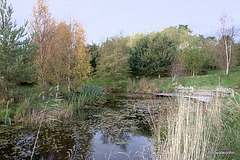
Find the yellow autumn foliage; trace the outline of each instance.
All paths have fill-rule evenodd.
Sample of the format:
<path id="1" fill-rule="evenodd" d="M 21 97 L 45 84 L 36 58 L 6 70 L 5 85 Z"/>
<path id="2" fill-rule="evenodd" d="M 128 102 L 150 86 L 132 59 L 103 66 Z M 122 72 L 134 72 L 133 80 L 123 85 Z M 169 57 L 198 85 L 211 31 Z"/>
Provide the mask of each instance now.
<path id="1" fill-rule="evenodd" d="M 76 21 L 71 21 L 68 25 L 66 22 L 62 22 L 58 23 L 52 18 L 45 0 L 38 0 L 36 5 L 33 9 L 33 19 L 30 24 L 31 24 L 31 29 L 34 34 L 34 39 L 33 39 L 38 46 L 38 56 L 36 56 L 36 61 L 40 74 L 38 82 L 40 84 L 46 83 L 50 85 L 65 85 L 72 86 L 81 85 L 83 81 L 90 79 L 90 74 L 92 70 L 90 63 L 91 57 L 85 50 L 85 32 L 82 26 Z"/>

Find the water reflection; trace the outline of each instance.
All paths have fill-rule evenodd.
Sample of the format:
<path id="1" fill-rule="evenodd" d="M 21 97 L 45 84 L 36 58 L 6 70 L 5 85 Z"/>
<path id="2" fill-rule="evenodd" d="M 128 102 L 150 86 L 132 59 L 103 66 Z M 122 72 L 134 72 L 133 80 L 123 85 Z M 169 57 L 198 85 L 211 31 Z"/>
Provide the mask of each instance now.
<path id="1" fill-rule="evenodd" d="M 58 124 L 53 123 L 41 129 L 41 131 L 34 159 L 109 159 L 125 159 L 129 157 L 132 159 L 141 159 L 142 154 L 149 155 L 149 150 L 143 148 L 151 145 L 151 133 L 150 128 L 142 114 L 140 114 L 132 107 L 137 104 L 139 100 L 139 97 L 129 97 L 118 95 L 109 100 L 108 103 L 101 106 L 90 106 L 82 110 L 79 115 L 70 120 Z M 11 129 L 0 132 L 0 148 L 1 152 L 0 159 L 14 159 L 11 153 L 15 152 L 15 159 L 26 159 L 30 157 L 31 151 L 35 140 L 36 130 L 29 130 L 25 128 L 21 128 L 20 130 Z M 5 140 L 9 138 L 12 139 L 16 139 L 15 141 Z M 21 146 L 17 145 L 21 143 L 26 143 Z M 21 130 L 24 134 L 18 134 Z M 27 137 L 32 137 L 27 141 L 26 142 Z M 20 147 L 20 149 L 16 150 L 16 146 Z M 27 150 L 23 150 L 22 148 L 28 148 Z"/>

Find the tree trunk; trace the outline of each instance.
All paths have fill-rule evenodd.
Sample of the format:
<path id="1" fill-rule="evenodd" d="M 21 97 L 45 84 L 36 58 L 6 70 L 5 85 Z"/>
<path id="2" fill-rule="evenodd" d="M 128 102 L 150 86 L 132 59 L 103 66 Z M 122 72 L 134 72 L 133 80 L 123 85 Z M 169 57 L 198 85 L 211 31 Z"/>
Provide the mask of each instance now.
<path id="1" fill-rule="evenodd" d="M 225 48 L 226 60 L 226 75 L 228 75 L 229 65 L 229 55 L 228 51 L 227 40 L 225 36 L 224 35 L 225 39 L 224 37 Z"/>
<path id="2" fill-rule="evenodd" d="M 228 64 L 227 68 L 228 70 L 227 71 L 227 76 L 229 74 L 229 70 L 231 61 L 232 49 L 232 38 L 234 37 L 231 37 L 229 47 L 229 51 L 228 55 L 229 53 L 228 57 L 228 61 L 227 59 L 228 63 L 227 66 Z"/>
<path id="3" fill-rule="evenodd" d="M 70 87 L 71 83 L 70 81 L 71 79 L 70 78 L 71 74 L 70 76 L 71 62 L 71 56 L 69 52 L 68 56 L 69 60 L 68 65 L 68 91 L 70 95 L 71 92 Z"/>
<path id="4" fill-rule="evenodd" d="M 58 73 L 56 73 L 57 82 L 56 91 L 56 99 L 57 97 L 58 99 L 59 95 L 60 86 Z M 55 67 L 56 69 L 56 66 Z"/>
<path id="5" fill-rule="evenodd" d="M 226 75 L 230 74 L 229 73 L 229 62 L 227 60 L 227 62 Z"/>
<path id="6" fill-rule="evenodd" d="M 59 98 L 59 95 L 60 85 L 58 81 L 56 88 L 56 98 Z"/>
<path id="7" fill-rule="evenodd" d="M 42 90 L 43 101 L 45 101 L 45 84 L 44 71 L 44 65 L 43 54 L 43 50 L 41 45 L 40 47 L 41 61 L 41 66 L 42 76 L 42 80 L 43 92 Z"/>

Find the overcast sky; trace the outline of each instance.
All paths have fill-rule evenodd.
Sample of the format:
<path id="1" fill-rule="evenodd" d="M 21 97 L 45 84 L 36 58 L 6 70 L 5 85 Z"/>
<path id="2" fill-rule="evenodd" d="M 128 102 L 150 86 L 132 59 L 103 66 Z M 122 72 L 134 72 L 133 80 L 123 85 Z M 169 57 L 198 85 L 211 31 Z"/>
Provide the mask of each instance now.
<path id="1" fill-rule="evenodd" d="M 187 24 L 195 33 L 206 35 L 204 36 L 216 35 L 216 32 L 219 27 L 219 15 L 226 14 L 233 19 L 236 25 L 240 25 L 240 0 L 48 0 L 49 8 L 54 18 L 59 21 L 64 20 L 68 22 L 70 17 L 77 19 L 83 26 L 86 32 L 87 43 L 98 43 L 103 41 L 108 37 L 114 36 L 122 32 L 124 36 L 136 32 L 145 32 L 160 31 L 169 26 L 176 26 L 179 24 Z M 32 14 L 32 9 L 37 0 L 8 0 L 8 3 L 13 5 L 14 11 L 14 19 L 16 19 L 18 24 L 23 24 L 24 20 L 30 19 Z"/>

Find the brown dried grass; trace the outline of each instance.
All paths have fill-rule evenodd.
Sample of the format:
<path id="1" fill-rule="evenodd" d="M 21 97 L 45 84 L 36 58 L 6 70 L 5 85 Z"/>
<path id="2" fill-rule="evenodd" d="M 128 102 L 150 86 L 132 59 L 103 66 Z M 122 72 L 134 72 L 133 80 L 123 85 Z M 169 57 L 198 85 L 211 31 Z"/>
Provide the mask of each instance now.
<path id="1" fill-rule="evenodd" d="M 184 98 L 180 98 L 175 104 L 171 104 L 171 106 L 175 106 L 176 109 L 169 109 L 167 114 L 158 116 L 158 120 L 151 114 L 152 127 L 154 134 L 154 140 L 153 159 L 160 160 L 164 159 L 172 160 L 179 159 L 183 160 L 198 159 L 216 159 L 215 154 L 208 154 L 216 152 L 220 140 L 221 124 L 219 102 L 215 102 L 210 104 L 204 104 L 200 102 L 193 102 Z"/>
<path id="2" fill-rule="evenodd" d="M 43 125 L 44 124 L 55 121 L 56 122 L 60 122 L 61 124 L 61 120 L 69 118 L 71 118 L 73 114 L 73 108 L 71 107 L 60 107 L 55 109 L 49 110 L 47 109 L 40 111 L 33 109 L 29 109 L 26 115 L 22 117 L 20 121 L 23 123 L 21 124 L 27 125 L 31 124 L 32 125 L 40 125 L 41 121 L 42 121 Z M 44 120 L 41 120 L 42 119 Z"/>

